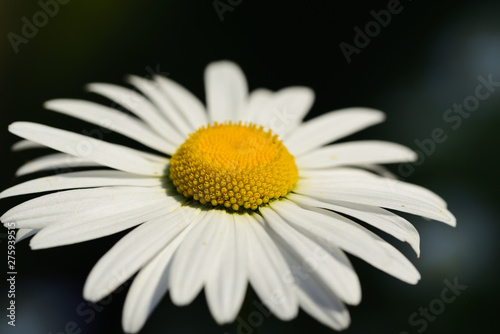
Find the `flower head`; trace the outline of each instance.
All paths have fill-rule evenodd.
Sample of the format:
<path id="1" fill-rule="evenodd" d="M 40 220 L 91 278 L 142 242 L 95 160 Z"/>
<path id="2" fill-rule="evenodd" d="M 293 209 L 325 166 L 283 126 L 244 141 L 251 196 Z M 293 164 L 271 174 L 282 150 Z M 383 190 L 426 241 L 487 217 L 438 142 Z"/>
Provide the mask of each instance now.
<path id="1" fill-rule="evenodd" d="M 284 197 L 292 190 L 298 179 L 298 171 L 293 157 L 282 143 L 270 130 L 265 132 L 262 126 L 258 127 L 252 124 L 248 125 L 218 124 L 214 126 L 202 127 L 187 139 L 172 157 L 170 163 L 169 177 L 178 192 L 188 198 L 192 197 L 202 204 L 208 203 L 215 207 L 220 205 L 237 211 L 241 207 L 254 210 L 272 200 Z"/>
<path id="2" fill-rule="evenodd" d="M 281 320 L 293 319 L 300 308 L 333 329 L 345 329 L 351 321 L 345 304 L 356 305 L 362 298 L 358 278 L 345 252 L 357 256 L 379 269 L 407 283 L 415 284 L 421 277 L 410 261 L 391 245 L 352 219 L 360 220 L 410 244 L 418 255 L 419 237 L 415 227 L 392 211 L 404 212 L 455 225 L 455 218 L 446 208 L 445 201 L 427 189 L 376 174 L 379 164 L 412 161 L 417 157 L 410 149 L 393 143 L 378 141 L 330 143 L 384 120 L 383 112 L 365 108 L 350 108 L 331 112 L 302 123 L 315 98 L 312 91 L 304 87 L 291 87 L 275 92 L 259 88 L 249 94 L 245 77 L 237 65 L 224 61 L 210 64 L 205 73 L 207 108 L 191 93 L 168 78 L 158 76 L 150 80 L 130 76 L 129 81 L 138 91 L 107 84 L 90 84 L 89 90 L 107 97 L 130 111 L 134 116 L 100 104 L 77 100 L 54 100 L 46 103 L 47 108 L 105 127 L 131 138 L 155 151 L 151 153 L 39 124 L 18 122 L 9 127 L 10 132 L 27 139 L 16 145 L 17 150 L 42 145 L 60 152 L 32 160 L 19 169 L 18 175 L 51 169 L 93 167 L 89 170 L 71 171 L 24 182 L 0 193 L 0 198 L 28 194 L 57 191 L 28 201 L 13 208 L 0 218 L 4 224 L 18 228 L 18 241 L 34 234 L 29 245 L 35 249 L 60 246 L 98 238 L 137 226 L 110 249 L 93 268 L 84 286 L 84 298 L 97 302 L 138 272 L 126 297 L 122 322 L 125 332 L 138 332 L 168 289 L 175 305 L 187 305 L 204 289 L 210 311 L 218 324 L 233 322 L 239 311 L 249 282 L 266 306 Z M 301 275 L 297 270 L 307 270 L 307 275 Z"/>

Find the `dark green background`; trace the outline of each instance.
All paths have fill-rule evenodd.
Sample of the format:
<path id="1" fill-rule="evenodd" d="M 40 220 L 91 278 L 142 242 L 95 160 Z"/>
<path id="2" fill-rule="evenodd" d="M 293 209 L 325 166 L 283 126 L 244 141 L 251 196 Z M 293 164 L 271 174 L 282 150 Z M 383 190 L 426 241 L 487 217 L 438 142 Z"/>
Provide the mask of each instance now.
<path id="1" fill-rule="evenodd" d="M 183 84 L 204 100 L 202 72 L 208 62 L 227 58 L 239 63 L 247 74 L 251 90 L 261 86 L 276 89 L 291 85 L 304 85 L 314 88 L 317 98 L 309 117 L 335 109 L 352 106 L 365 106 L 384 110 L 388 117 L 386 122 L 347 139 L 378 139 L 398 142 L 417 150 L 416 141 L 428 139 L 436 128 L 442 128 L 447 137 L 404 179 L 432 189 L 445 198 L 459 221 L 455 229 L 436 222 L 410 217 L 421 234 L 422 257 L 417 259 L 407 246 L 390 237 L 386 238 L 407 254 L 422 274 L 422 279 L 417 286 L 409 286 L 352 257 L 363 287 L 363 301 L 358 307 L 350 307 L 352 324 L 346 333 L 416 333 L 424 327 L 411 325 L 408 320 L 411 315 L 439 298 L 447 280 L 467 285 L 467 289 L 425 328 L 425 333 L 454 333 L 487 332 L 496 328 L 498 293 L 498 139 L 495 135 L 500 124 L 500 91 L 496 91 L 454 130 L 443 118 L 445 111 L 474 93 L 480 75 L 500 82 L 500 5 L 498 1 L 401 1 L 402 10 L 348 64 L 339 47 L 340 42 L 353 43 L 355 26 L 362 28 L 373 19 L 369 11 L 386 9 L 388 1 L 242 1 L 220 20 L 211 1 L 91 1 L 73 0 L 59 8 L 59 12 L 15 53 L 7 37 L 10 32 L 21 34 L 22 17 L 32 18 L 42 7 L 35 1 L 1 0 L 0 5 L 0 121 L 1 190 L 16 183 L 14 172 L 23 162 L 42 152 L 10 153 L 10 147 L 17 139 L 7 132 L 7 125 L 16 120 L 29 120 L 82 132 L 93 130 L 95 126 L 44 110 L 41 103 L 52 98 L 86 98 L 100 102 L 99 97 L 83 92 L 83 86 L 91 81 L 122 83 L 123 76 L 129 73 L 146 76 L 154 68 Z M 81 333 L 119 333 L 121 312 L 125 292 L 116 293 L 107 306 L 83 304 L 81 293 L 86 276 L 99 257 L 123 234 L 81 244 L 32 252 L 27 241 L 17 244 L 17 325 L 15 329 L 6 325 L 5 311 L 0 312 L 0 333 L 64 333 L 66 324 L 74 320 Z M 140 333 L 237 333 L 237 325 L 218 327 L 210 316 L 203 295 L 189 306 L 178 309 L 166 297 Z M 302 312 L 297 319 L 285 323 L 268 316 L 258 329 L 252 328 L 253 333 L 327 333 L 331 331 Z M 15 198 L 0 201 L 0 214 L 23 199 Z M 130 144 L 120 136 L 107 134 L 105 140 Z M 7 307 L 6 289 L 1 288 L 0 309 Z M 1 248 L 6 255 L 6 234 L 0 234 Z M 398 172 L 397 164 L 390 169 Z"/>

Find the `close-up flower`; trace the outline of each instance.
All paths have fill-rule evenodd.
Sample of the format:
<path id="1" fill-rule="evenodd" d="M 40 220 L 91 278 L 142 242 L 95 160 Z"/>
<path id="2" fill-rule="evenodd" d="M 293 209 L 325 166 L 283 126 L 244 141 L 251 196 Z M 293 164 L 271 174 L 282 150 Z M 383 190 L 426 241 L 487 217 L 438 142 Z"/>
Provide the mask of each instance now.
<path id="1" fill-rule="evenodd" d="M 361 300 L 361 285 L 350 259 L 356 257 L 405 283 L 416 284 L 421 276 L 410 260 L 375 231 L 380 231 L 410 245 L 418 257 L 420 253 L 420 239 L 416 228 L 406 219 L 410 214 L 455 226 L 456 220 L 441 197 L 426 188 L 398 180 L 381 164 L 414 162 L 418 157 L 411 149 L 395 143 L 378 140 L 337 141 L 385 120 L 384 112 L 364 107 L 353 107 L 332 111 L 304 121 L 314 102 L 314 92 L 309 87 L 293 86 L 274 91 L 262 88 L 250 90 L 242 70 L 233 62 L 220 61 L 208 64 L 204 76 L 206 99 L 205 103 L 181 85 L 161 74 L 147 78 L 127 76 L 128 88 L 111 84 L 94 83 L 87 86 L 87 90 L 111 101 L 115 107 L 78 99 L 57 99 L 46 102 L 44 108 L 94 124 L 125 136 L 144 146 L 143 150 L 36 123 L 16 122 L 8 126 L 11 133 L 24 139 L 14 146 L 15 151 L 43 147 L 59 151 L 29 161 L 17 170 L 17 177 L 39 172 L 63 171 L 26 181 L 0 192 L 0 198 L 32 194 L 41 195 L 9 209 L 0 219 L 5 226 L 17 228 L 17 241 L 33 236 L 29 242 L 32 249 L 42 249 L 68 245 L 96 239 L 130 229 L 97 263 L 88 276 L 82 293 L 86 300 L 97 303 L 134 276 L 123 306 L 122 325 L 126 333 L 138 333 L 165 294 L 178 306 L 190 304 L 203 290 L 212 317 L 220 324 L 233 323 L 239 314 L 249 284 L 263 304 L 280 320 L 292 320 L 301 309 L 323 324 L 335 330 L 346 329 L 351 322 L 347 305 L 358 305 Z"/>

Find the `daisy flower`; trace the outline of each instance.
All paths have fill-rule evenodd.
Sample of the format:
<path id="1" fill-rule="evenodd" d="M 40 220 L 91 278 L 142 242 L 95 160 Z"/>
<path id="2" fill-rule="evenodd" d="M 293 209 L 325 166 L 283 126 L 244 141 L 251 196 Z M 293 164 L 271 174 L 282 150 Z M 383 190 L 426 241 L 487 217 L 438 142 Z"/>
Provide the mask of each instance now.
<path id="1" fill-rule="evenodd" d="M 170 79 L 160 76 L 149 79 L 131 76 L 127 80 L 136 90 L 103 83 L 89 84 L 88 90 L 106 97 L 128 110 L 130 114 L 103 105 L 81 100 L 59 99 L 46 102 L 45 108 L 108 128 L 151 148 L 148 152 L 135 149 L 40 124 L 19 121 L 9 126 L 10 132 L 25 139 L 14 146 L 17 150 L 43 146 L 60 152 L 32 160 L 18 170 L 18 176 L 39 171 L 67 169 L 71 171 L 21 183 L 2 192 L 0 198 L 35 193 L 52 192 L 25 202 L 9 210 L 0 219 L 7 226 L 16 225 L 18 241 L 34 234 L 30 242 L 31 249 L 39 249 L 67 245 L 102 237 L 134 227 L 101 258 L 89 274 L 83 290 L 84 298 L 95 303 L 105 297 L 135 274 L 124 305 L 122 324 L 126 333 L 138 332 L 166 292 L 177 306 L 189 304 L 203 289 L 211 314 L 219 324 L 234 322 L 241 307 L 249 283 L 265 305 L 278 319 L 289 320 L 296 316 L 300 307 L 320 322 L 337 330 L 345 329 L 351 321 L 346 305 L 357 305 L 361 299 L 360 283 L 346 253 L 360 258 L 375 267 L 407 283 L 416 284 L 420 276 L 412 263 L 395 248 L 360 223 L 366 223 L 410 245 L 419 255 L 419 235 L 413 225 L 393 211 L 409 213 L 455 226 L 455 219 L 443 199 L 427 189 L 388 177 L 379 164 L 414 161 L 417 155 L 406 147 L 384 141 L 360 141 L 331 143 L 384 120 L 384 114 L 377 110 L 355 107 L 330 112 L 306 122 L 302 121 L 313 103 L 314 95 L 308 87 L 288 87 L 275 92 L 259 88 L 249 93 L 245 76 L 236 64 L 226 61 L 211 63 L 205 71 L 206 107 L 190 92 Z"/>

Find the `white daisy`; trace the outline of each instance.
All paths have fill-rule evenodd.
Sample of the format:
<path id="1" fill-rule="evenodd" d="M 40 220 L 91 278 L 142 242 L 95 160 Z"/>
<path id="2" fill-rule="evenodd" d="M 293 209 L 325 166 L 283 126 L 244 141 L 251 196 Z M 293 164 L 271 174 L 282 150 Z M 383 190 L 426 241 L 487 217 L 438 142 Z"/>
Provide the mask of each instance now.
<path id="1" fill-rule="evenodd" d="M 365 108 L 351 108 L 330 112 L 304 123 L 303 119 L 313 103 L 314 93 L 306 87 L 292 87 L 273 92 L 260 88 L 249 94 L 245 77 L 237 65 L 225 61 L 209 64 L 205 74 L 207 108 L 189 91 L 167 78 L 158 76 L 150 80 L 132 76 L 128 81 L 139 91 L 108 84 L 91 84 L 87 88 L 112 100 L 129 110 L 135 117 L 93 102 L 60 99 L 47 102 L 46 108 L 102 126 L 129 137 L 157 151 L 153 154 L 39 124 L 18 122 L 9 127 L 10 132 L 28 140 L 15 145 L 18 150 L 42 145 L 61 152 L 33 160 L 18 170 L 19 175 L 45 170 L 93 166 L 91 170 L 75 171 L 27 181 L 2 192 L 0 198 L 51 191 L 59 191 L 24 202 L 1 216 L 3 224 L 15 223 L 20 240 L 36 233 L 29 244 L 34 249 L 62 246 L 105 236 L 136 226 L 101 258 L 90 273 L 84 288 L 84 297 L 94 303 L 105 297 L 136 273 L 125 302 L 122 321 L 124 330 L 131 333 L 138 332 L 167 290 L 176 305 L 187 305 L 204 289 L 210 311 L 219 324 L 234 322 L 242 303 L 249 282 L 263 303 L 281 320 L 290 320 L 297 315 L 299 307 L 324 324 L 338 330 L 346 328 L 351 320 L 345 304 L 356 305 L 361 301 L 360 283 L 345 251 L 407 283 L 416 284 L 420 277 L 418 271 L 397 249 L 352 219 L 363 221 L 409 244 L 419 254 L 419 234 L 408 221 L 387 209 L 418 215 L 455 226 L 455 218 L 446 208 L 445 201 L 427 189 L 375 174 L 379 164 L 412 161 L 417 157 L 410 149 L 393 143 L 378 141 L 357 141 L 323 146 L 384 120 L 383 112 Z"/>

